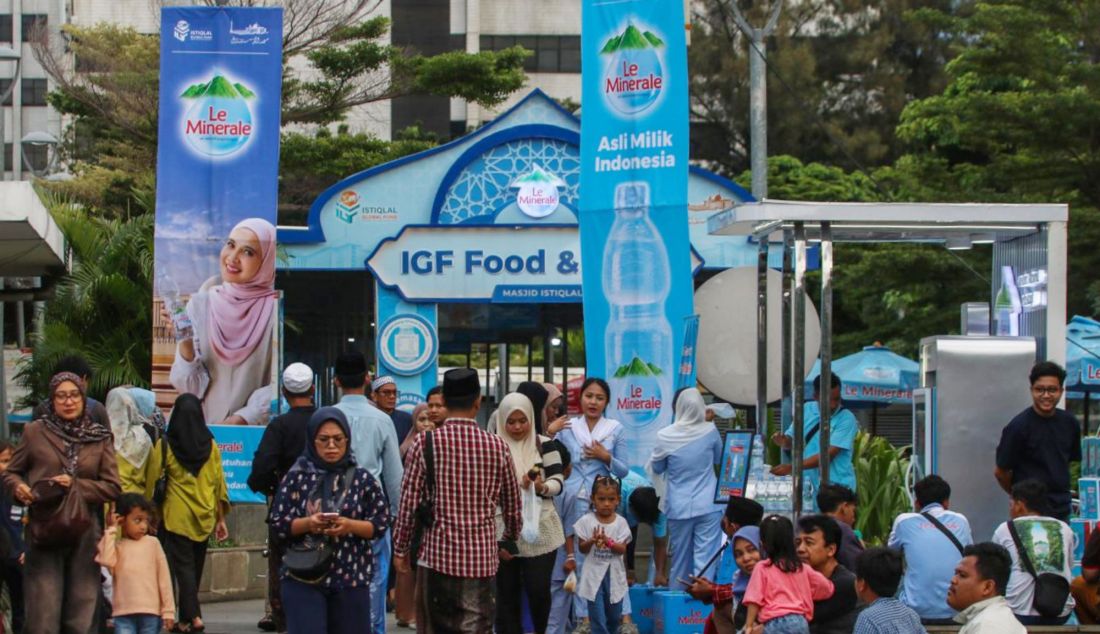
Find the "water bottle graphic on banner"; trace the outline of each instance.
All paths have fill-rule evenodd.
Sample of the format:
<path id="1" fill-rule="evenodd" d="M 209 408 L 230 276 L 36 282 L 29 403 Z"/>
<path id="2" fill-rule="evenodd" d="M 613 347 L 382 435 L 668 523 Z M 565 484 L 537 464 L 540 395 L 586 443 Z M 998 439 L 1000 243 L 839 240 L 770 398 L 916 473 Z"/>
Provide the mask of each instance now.
<path id="1" fill-rule="evenodd" d="M 630 464 L 644 464 L 650 456 L 661 413 L 671 406 L 673 340 L 671 327 L 664 308 L 670 289 L 670 270 L 667 252 L 661 236 L 649 216 L 650 197 L 649 184 L 643 181 L 619 183 L 615 190 L 615 218 L 605 245 L 603 269 L 603 290 L 609 304 L 610 316 L 605 335 L 605 365 L 611 390 L 610 415 L 618 419 L 630 433 L 626 461 Z"/>
<path id="2" fill-rule="evenodd" d="M 163 302 L 164 307 L 172 322 L 176 341 L 192 339 L 194 335 L 193 326 L 186 310 L 186 304 L 180 296 L 180 289 L 174 280 L 164 272 L 163 267 L 157 276 L 156 287 Z"/>

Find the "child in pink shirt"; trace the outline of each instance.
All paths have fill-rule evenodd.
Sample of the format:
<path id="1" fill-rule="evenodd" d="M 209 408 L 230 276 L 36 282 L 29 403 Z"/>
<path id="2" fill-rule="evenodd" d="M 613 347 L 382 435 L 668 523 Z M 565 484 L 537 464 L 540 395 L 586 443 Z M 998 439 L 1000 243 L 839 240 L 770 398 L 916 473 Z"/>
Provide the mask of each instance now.
<path id="1" fill-rule="evenodd" d="M 743 601 L 748 606 L 747 619 L 744 631 L 753 634 L 760 631 L 757 623 L 762 623 L 764 634 L 809 634 L 809 622 L 813 616 L 814 602 L 830 598 L 834 591 L 832 582 L 802 562 L 797 555 L 792 522 L 786 517 L 771 515 L 764 519 L 760 526 L 761 545 L 769 559 L 760 562 L 753 570 Z"/>
<path id="2" fill-rule="evenodd" d="M 175 611 L 173 591 L 167 560 L 159 541 L 148 534 L 150 520 L 154 513 L 154 505 L 142 496 L 134 493 L 123 493 L 116 502 L 116 513 L 109 516 L 107 528 L 98 546 L 96 562 L 110 569 L 114 582 L 112 606 L 116 634 L 157 634 L 162 628 L 173 630 Z M 122 539 L 117 538 L 121 531 Z"/>

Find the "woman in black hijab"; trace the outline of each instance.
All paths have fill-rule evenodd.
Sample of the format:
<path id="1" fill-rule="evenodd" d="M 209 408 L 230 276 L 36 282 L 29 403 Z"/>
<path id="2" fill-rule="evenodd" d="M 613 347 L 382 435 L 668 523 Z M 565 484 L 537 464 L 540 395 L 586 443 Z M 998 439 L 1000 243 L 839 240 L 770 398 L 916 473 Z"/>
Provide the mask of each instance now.
<path id="1" fill-rule="evenodd" d="M 530 381 L 526 381 L 519 384 L 515 391 L 524 395 L 531 401 L 535 418 L 536 435 L 543 435 L 546 422 L 543 418 L 546 403 L 549 396 L 549 393 L 545 386 L 538 382 Z"/>
<path id="2" fill-rule="evenodd" d="M 324 407 L 314 413 L 307 427 L 307 440 L 304 452 L 284 478 L 273 502 L 270 518 L 275 533 L 292 545 L 317 546 L 321 541 L 335 546 L 329 570 L 319 579 L 300 579 L 284 568 L 281 592 L 289 634 L 369 634 L 371 625 L 370 604 L 370 583 L 374 574 L 386 574 L 385 570 L 373 571 L 372 541 L 383 535 L 391 520 L 385 495 L 378 481 L 366 470 L 357 466 L 349 447 L 351 432 L 344 413 L 335 407 Z"/>
<path id="3" fill-rule="evenodd" d="M 201 401 L 193 394 L 182 394 L 177 398 L 170 417 L 166 434 L 154 447 L 146 464 L 146 497 L 153 499 L 158 479 L 166 475 L 165 496 L 160 508 L 162 541 L 172 576 L 177 586 L 178 611 L 175 629 L 181 632 L 204 631 L 197 588 L 202 575 L 208 540 L 212 533 L 219 542 L 228 539 L 228 530 L 224 520 L 230 508 L 220 453 L 203 416 Z"/>

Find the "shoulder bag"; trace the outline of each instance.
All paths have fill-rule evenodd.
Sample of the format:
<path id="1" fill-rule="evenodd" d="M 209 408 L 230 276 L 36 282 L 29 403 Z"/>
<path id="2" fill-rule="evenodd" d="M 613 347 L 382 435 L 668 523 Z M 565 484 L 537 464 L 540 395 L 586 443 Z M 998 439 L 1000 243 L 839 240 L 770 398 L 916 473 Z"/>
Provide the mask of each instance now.
<path id="1" fill-rule="evenodd" d="M 289 543 L 281 561 L 286 569 L 288 576 L 303 583 L 316 584 L 323 580 L 330 571 L 337 547 L 335 540 L 328 536 L 307 534 L 302 539 Z M 333 508 L 339 510 L 342 506 L 354 477 L 355 467 L 351 466 L 345 473 L 344 483 L 340 493 L 336 499 Z"/>
<path id="2" fill-rule="evenodd" d="M 425 433 L 424 443 L 425 477 L 425 490 L 423 499 L 419 502 L 415 510 L 415 528 L 410 551 L 413 557 L 417 557 L 424 537 L 424 532 L 434 524 L 435 471 L 434 464 L 434 453 L 433 432 L 429 431 Z"/>
<path id="3" fill-rule="evenodd" d="M 92 525 L 92 517 L 87 506 L 75 485 L 75 476 L 78 448 L 70 453 L 70 464 L 66 472 L 74 480 L 67 489 L 51 480 L 40 480 L 31 487 L 35 501 L 29 507 L 29 530 L 32 543 L 39 548 L 50 548 L 74 545 Z"/>
<path id="4" fill-rule="evenodd" d="M 941 522 L 930 513 L 922 512 L 921 515 L 931 523 L 946 536 L 959 551 L 960 555 L 963 553 L 964 547 L 957 537 Z"/>
<path id="5" fill-rule="evenodd" d="M 1007 524 L 1021 563 L 1025 570 L 1034 578 L 1034 589 L 1032 606 L 1041 616 L 1050 618 L 1060 616 L 1065 609 L 1070 592 L 1070 582 L 1061 575 L 1047 572 L 1037 574 L 1032 562 L 1019 536 L 1013 520 L 1009 520 Z"/>

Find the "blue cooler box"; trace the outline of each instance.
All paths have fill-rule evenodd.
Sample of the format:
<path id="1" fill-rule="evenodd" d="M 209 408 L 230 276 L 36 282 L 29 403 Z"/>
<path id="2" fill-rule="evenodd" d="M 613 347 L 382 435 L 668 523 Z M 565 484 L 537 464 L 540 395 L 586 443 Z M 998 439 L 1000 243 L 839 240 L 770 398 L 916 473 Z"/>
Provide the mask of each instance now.
<path id="1" fill-rule="evenodd" d="M 655 615 L 655 634 L 700 634 L 704 632 L 706 620 L 710 613 L 712 608 L 700 601 L 693 599 L 688 593 L 676 591 L 659 591 L 654 593 Z"/>
<path id="2" fill-rule="evenodd" d="M 653 634 L 655 630 L 655 599 L 658 589 L 647 584 L 635 584 L 629 588 L 630 601 L 633 621 L 636 625 L 640 634 Z"/>

